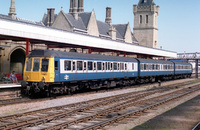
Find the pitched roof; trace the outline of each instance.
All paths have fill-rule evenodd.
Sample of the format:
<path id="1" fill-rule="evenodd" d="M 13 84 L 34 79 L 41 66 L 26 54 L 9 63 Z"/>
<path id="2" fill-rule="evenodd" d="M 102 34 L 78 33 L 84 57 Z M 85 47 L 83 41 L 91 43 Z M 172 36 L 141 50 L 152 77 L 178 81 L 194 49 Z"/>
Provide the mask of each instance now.
<path id="1" fill-rule="evenodd" d="M 109 25 L 107 23 L 100 21 L 97 20 L 98 30 L 99 28 L 99 33 L 103 35 L 109 36 L 108 32 L 109 28 Z"/>
<path id="2" fill-rule="evenodd" d="M 74 20 L 76 19 L 72 16 L 72 14 L 67 13 L 63 13 L 65 16 L 69 21 L 72 25 L 73 26 L 77 29 L 84 30 L 86 30 L 86 27 L 84 23 L 83 22 L 81 17 L 78 18 L 78 20 Z M 47 14 L 44 14 L 43 20 L 42 21 L 45 26 L 47 26 L 48 18 L 47 19 Z M 58 15 L 56 14 L 55 14 L 54 17 L 55 20 Z M 62 22 L 66 22 L 64 21 L 59 21 Z"/>
<path id="3" fill-rule="evenodd" d="M 132 39 L 133 43 L 138 43 L 138 42 L 134 35 L 132 35 Z"/>
<path id="4" fill-rule="evenodd" d="M 82 30 L 86 30 L 86 27 L 84 23 L 83 22 L 81 17 L 78 17 L 78 20 L 74 20 L 76 19 L 71 15 L 73 14 L 65 13 L 65 15 L 72 25 L 76 28 Z"/>
<path id="5" fill-rule="evenodd" d="M 109 34 L 109 30 L 110 26 L 108 23 L 100 21 L 97 20 L 97 24 L 98 26 L 99 32 L 101 35 L 110 36 Z M 116 38 L 123 39 L 123 36 L 119 33 L 117 29 L 116 30 Z"/>
<path id="6" fill-rule="evenodd" d="M 84 31 L 87 30 L 87 27 L 89 23 L 90 17 L 91 19 L 92 12 L 84 12 L 78 13 L 78 20 L 75 20 L 72 14 L 68 13 L 64 13 L 63 11 L 63 13 L 66 18 L 71 24 L 73 26 L 77 29 L 84 30 Z M 117 25 L 113 25 L 116 29 L 116 38 L 118 39 L 122 39 L 122 41 L 125 37 L 125 36 L 127 29 L 128 24 L 115 24 Z M 98 21 L 97 19 L 97 24 L 99 32 L 99 34 L 105 36 L 110 37 L 109 32 L 110 25 L 107 23 L 102 21 Z M 43 20 L 43 22 L 46 26 L 47 24 L 47 14 L 45 14 Z M 134 44 L 139 42 L 135 39 L 134 35 L 132 39 Z M 55 20 L 58 15 L 55 14 L 55 16 L 54 14 Z M 64 21 L 59 21 L 62 22 L 66 22 Z"/>
<path id="7" fill-rule="evenodd" d="M 47 26 L 48 18 L 46 12 L 43 17 L 43 20 L 42 21 L 45 26 Z M 58 14 L 54 14 L 54 19 L 56 19 L 57 15 Z"/>
<path id="8" fill-rule="evenodd" d="M 138 6 L 152 6 L 150 5 L 155 4 L 153 0 L 140 0 L 138 4 Z"/>
<path id="9" fill-rule="evenodd" d="M 3 19 L 11 20 L 14 21 L 18 21 L 23 23 L 27 23 L 37 25 L 43 26 L 44 25 L 40 22 L 36 22 L 31 20 L 19 18 L 20 17 L 16 17 L 16 19 L 14 19 L 7 15 L 0 14 L 0 18 Z"/>
<path id="10" fill-rule="evenodd" d="M 78 15 L 82 20 L 85 26 L 86 27 L 87 27 L 91 16 L 92 12 L 81 12 L 83 13 L 79 13 Z"/>
<path id="11" fill-rule="evenodd" d="M 124 38 L 126 33 L 127 27 L 128 24 L 116 24 L 118 25 L 113 25 L 123 38 Z"/>

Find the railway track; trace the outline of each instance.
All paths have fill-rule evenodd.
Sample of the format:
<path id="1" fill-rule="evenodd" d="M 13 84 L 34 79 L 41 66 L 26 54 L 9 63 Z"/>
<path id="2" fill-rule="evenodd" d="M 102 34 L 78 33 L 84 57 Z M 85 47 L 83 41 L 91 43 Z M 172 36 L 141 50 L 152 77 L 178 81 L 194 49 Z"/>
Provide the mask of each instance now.
<path id="1" fill-rule="evenodd" d="M 142 91 L 123 94 L 104 98 L 92 100 L 90 101 L 73 104 L 57 107 L 28 112 L 20 114 L 11 115 L 11 116 L 0 117 L 0 129 L 26 129 L 24 128 L 30 129 L 33 127 L 32 129 L 62 129 L 66 128 L 75 129 L 71 127 L 75 125 L 80 126 L 84 129 L 92 129 L 91 126 L 94 126 L 94 130 L 103 124 L 108 124 L 105 122 L 111 122 L 108 120 L 114 119 L 118 117 L 123 117 L 129 113 L 134 112 L 138 113 L 144 110 L 144 111 L 150 108 L 148 105 L 152 106 L 150 107 L 156 106 L 165 100 L 165 102 L 172 100 L 172 95 L 175 95 L 177 99 L 177 93 L 180 93 L 179 98 L 181 95 L 184 91 L 188 91 L 193 89 L 193 87 L 181 89 L 176 85 L 169 87 L 164 87 L 157 89 L 146 90 Z M 84 122 L 88 122 L 89 126 L 80 125 Z M 109 116 L 113 116 L 113 115 L 117 117 L 113 118 L 106 118 Z M 164 100 L 159 100 L 162 98 Z M 99 126 L 96 124 L 100 124 Z"/>
<path id="2" fill-rule="evenodd" d="M 200 122 L 192 129 L 193 130 L 199 130 L 200 128 Z"/>
<path id="3" fill-rule="evenodd" d="M 27 97 L 22 97 L 20 93 L 21 92 L 14 92 L 16 93 L 12 93 L 4 95 L 0 95 L 1 100 L 0 101 L 0 107 L 2 106 L 16 104 L 30 102 L 35 102 L 49 100 L 53 98 L 51 97 L 50 99 L 49 97 L 37 99 L 31 99 Z M 191 80 L 193 81 L 188 81 L 181 83 L 169 85 L 163 86 L 161 87 L 177 87 L 182 85 L 182 86 L 197 82 L 199 82 L 199 80 Z M 76 95 L 87 94 L 96 93 L 96 91 L 91 91 L 93 92 L 80 93 L 74 94 Z M 149 84 L 144 84 L 146 85 L 142 85 L 130 86 L 133 87 L 135 87 L 133 88 L 144 86 Z M 61 98 L 69 96 L 72 96 L 70 95 L 65 95 L 56 97 L 57 98 Z M 100 90 L 97 92 L 105 92 L 105 90 Z M 117 88 L 110 91 L 114 91 L 121 88 Z M 11 97 L 7 99 L 5 97 Z M 124 88 L 126 89 L 127 88 L 131 88 L 129 87 Z"/>
<path id="4" fill-rule="evenodd" d="M 135 101 L 123 104 L 118 104 L 120 105 L 110 107 L 110 108 L 95 112 L 91 113 L 91 115 L 81 118 L 75 119 L 71 121 L 68 120 L 56 121 L 53 126 L 52 123 L 46 124 L 47 127 L 45 128 L 41 128 L 44 130 L 63 129 L 81 129 L 85 130 L 94 129 L 101 129 L 106 126 L 109 126 L 115 123 L 117 123 L 125 119 L 125 118 L 129 118 L 133 116 L 140 116 L 142 113 L 159 106 L 164 104 L 182 97 L 190 93 L 200 89 L 200 87 L 196 88 L 188 89 L 179 90 L 174 92 L 155 97 L 137 101 Z M 112 118 L 108 118 L 110 112 L 111 114 L 115 116 Z"/>

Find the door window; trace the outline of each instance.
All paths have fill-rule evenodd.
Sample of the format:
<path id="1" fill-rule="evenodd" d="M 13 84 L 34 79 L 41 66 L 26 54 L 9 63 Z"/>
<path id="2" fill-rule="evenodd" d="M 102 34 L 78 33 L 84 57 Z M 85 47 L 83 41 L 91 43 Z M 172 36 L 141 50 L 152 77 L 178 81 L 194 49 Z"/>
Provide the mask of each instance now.
<path id="1" fill-rule="evenodd" d="M 49 59 L 42 59 L 42 61 L 41 72 L 48 72 L 48 69 Z"/>

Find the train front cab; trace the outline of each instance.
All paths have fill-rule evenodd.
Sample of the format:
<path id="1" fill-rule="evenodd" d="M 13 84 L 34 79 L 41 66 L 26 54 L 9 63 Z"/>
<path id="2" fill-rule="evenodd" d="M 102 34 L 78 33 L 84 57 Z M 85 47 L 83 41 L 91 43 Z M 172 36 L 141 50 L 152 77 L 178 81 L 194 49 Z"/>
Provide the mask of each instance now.
<path id="1" fill-rule="evenodd" d="M 24 81 L 22 81 L 22 88 L 27 90 L 34 91 L 40 92 L 41 90 L 45 90 L 45 88 L 44 87 L 49 85 L 49 84 L 54 82 L 55 78 L 54 66 L 54 57 L 27 57 L 25 63 L 24 71 L 23 76 Z"/>

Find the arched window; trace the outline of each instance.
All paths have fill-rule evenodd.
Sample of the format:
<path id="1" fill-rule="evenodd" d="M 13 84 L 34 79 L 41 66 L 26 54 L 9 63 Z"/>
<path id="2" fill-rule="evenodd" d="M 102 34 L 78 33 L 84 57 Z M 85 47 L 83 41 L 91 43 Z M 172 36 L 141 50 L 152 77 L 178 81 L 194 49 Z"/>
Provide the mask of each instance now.
<path id="1" fill-rule="evenodd" d="M 148 24 L 148 15 L 146 15 L 146 24 Z"/>
<path id="2" fill-rule="evenodd" d="M 142 15 L 140 15 L 140 24 L 142 24 Z"/>

